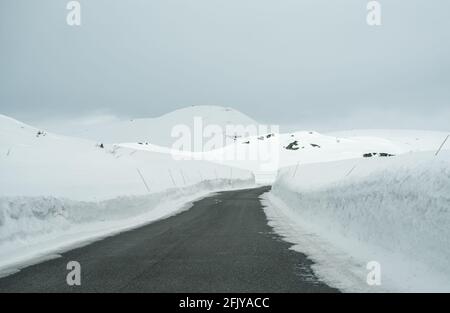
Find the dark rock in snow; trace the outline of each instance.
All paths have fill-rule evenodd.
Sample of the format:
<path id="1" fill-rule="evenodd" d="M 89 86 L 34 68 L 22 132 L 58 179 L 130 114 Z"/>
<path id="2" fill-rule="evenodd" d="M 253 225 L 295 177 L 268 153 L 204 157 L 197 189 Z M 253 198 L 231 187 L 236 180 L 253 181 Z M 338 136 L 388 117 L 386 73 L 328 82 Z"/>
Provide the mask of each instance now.
<path id="1" fill-rule="evenodd" d="M 376 156 L 383 157 L 390 157 L 395 156 L 395 155 L 387 153 L 379 153 L 374 152 L 370 153 L 365 153 L 364 152 L 363 157 L 367 158 Z"/>
<path id="2" fill-rule="evenodd" d="M 45 131 L 41 131 L 39 130 L 36 135 L 37 138 L 41 136 L 46 136 L 46 132 Z"/>
<path id="3" fill-rule="evenodd" d="M 298 145 L 298 141 L 294 141 L 292 142 L 286 147 L 284 147 L 288 150 L 297 150 L 299 149 Z"/>

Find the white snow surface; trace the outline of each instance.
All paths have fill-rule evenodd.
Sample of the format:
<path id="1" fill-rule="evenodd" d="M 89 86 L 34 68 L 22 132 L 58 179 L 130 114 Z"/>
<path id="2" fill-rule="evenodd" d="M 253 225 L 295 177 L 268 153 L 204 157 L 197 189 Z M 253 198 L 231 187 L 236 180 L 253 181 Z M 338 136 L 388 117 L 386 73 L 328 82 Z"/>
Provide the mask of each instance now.
<path id="1" fill-rule="evenodd" d="M 434 149 L 443 139 L 444 133 L 434 132 L 408 131 L 397 130 L 375 131 L 360 130 L 321 134 L 311 130 L 286 133 L 280 133 L 272 129 L 272 125 L 262 125 L 246 115 L 231 108 L 216 106 L 191 106 L 154 118 L 144 118 L 121 120 L 114 118 L 88 119 L 59 123 L 43 123 L 48 129 L 63 134 L 108 143 L 108 147 L 114 143 L 134 150 L 160 152 L 166 154 L 196 154 L 190 158 L 213 160 L 218 163 L 253 171 L 275 171 L 279 168 L 295 164 L 299 162 L 303 164 L 355 158 L 361 158 L 364 153 L 373 152 L 381 152 L 393 154 L 401 154 L 411 151 L 411 144 L 419 151 Z M 181 152 L 176 150 L 181 135 L 176 129 L 182 125 L 190 132 Z M 295 150 L 286 148 L 295 141 L 297 142 Z M 210 126 L 216 127 L 207 131 Z"/>
<path id="2" fill-rule="evenodd" d="M 326 134 L 330 136 L 335 136 L 340 138 L 371 137 L 383 138 L 390 141 L 405 152 L 436 151 L 438 148 L 449 134 L 449 132 L 431 131 L 418 130 L 398 129 L 360 129 L 354 130 L 338 131 Z M 450 142 L 443 149 L 450 149 Z"/>
<path id="3" fill-rule="evenodd" d="M 179 150 L 169 147 L 163 147 L 149 143 L 120 143 L 120 147 L 143 151 L 158 152 L 172 155 L 175 159 L 190 160 L 207 160 L 215 163 L 251 171 L 256 174 L 261 172 L 276 173 L 278 169 L 299 163 L 303 164 L 360 158 L 366 153 L 387 153 L 395 155 L 406 153 L 408 150 L 388 140 L 378 137 L 348 137 L 342 138 L 320 134 L 313 131 L 298 131 L 298 132 L 282 134 L 276 133 L 265 133 L 261 135 L 244 137 L 233 140 L 227 139 L 225 146 L 202 151 Z"/>
<path id="4" fill-rule="evenodd" d="M 161 191 L 172 188 L 177 188 L 194 185 L 206 180 L 227 179 L 252 179 L 252 174 L 248 171 L 236 169 L 203 161 L 191 161 L 175 160 L 170 154 L 145 151 L 122 147 L 114 144 L 105 144 L 103 149 L 98 146 L 96 142 L 82 139 L 61 136 L 50 133 L 43 135 L 37 135 L 40 130 L 4 116 L 0 116 L 0 197 L 11 196 L 48 196 L 69 198 L 73 200 L 91 200 L 96 201 L 114 198 L 119 196 L 142 195 Z"/>
<path id="5" fill-rule="evenodd" d="M 151 222 L 174 215 L 190 208 L 192 202 L 209 195 L 215 191 L 219 191 L 253 187 L 252 183 L 248 181 L 235 181 L 231 185 L 229 180 L 213 180 L 178 189 L 168 189 L 163 192 L 140 196 L 130 196 L 95 202 L 87 201 L 76 201 L 67 199 L 51 197 L 6 197 L 0 198 L 0 277 L 16 272 L 21 268 L 54 257 L 58 257 L 60 253 L 118 233 L 142 226 Z"/>
<path id="6" fill-rule="evenodd" d="M 177 140 L 172 135 L 172 131 L 175 126 L 185 125 L 193 131 L 195 122 L 202 130 L 210 125 L 218 126 L 223 130 L 229 125 L 257 125 L 257 122 L 244 114 L 231 108 L 211 105 L 197 105 L 176 110 L 158 117 L 150 118 L 131 118 L 126 120 L 114 118 L 80 119 L 67 122 L 50 121 L 42 124 L 43 127 L 53 132 L 70 136 L 109 143 L 138 142 L 149 142 L 155 145 L 169 147 Z"/>
<path id="7" fill-rule="evenodd" d="M 188 201 L 215 191 L 254 186 L 254 177 L 251 172 L 199 160 L 188 161 L 176 160 L 169 154 L 127 148 L 112 144 L 105 144 L 102 149 L 96 142 L 87 140 L 56 135 L 32 127 L 0 114 L 0 271 L 20 267 L 25 263 L 47 256 L 54 251 L 156 220 L 178 212 Z"/>
<path id="8" fill-rule="evenodd" d="M 121 121 L 115 119 L 86 121 L 53 126 L 67 135 L 76 135 L 86 139 L 62 136 L 26 125 L 0 114 L 0 275 L 12 272 L 28 264 L 78 245 L 169 216 L 189 207 L 186 203 L 217 190 L 253 186 L 255 176 L 267 184 L 276 179 L 272 191 L 264 196 L 265 211 L 273 228 L 294 245 L 293 249 L 303 251 L 315 261 L 314 269 L 320 278 L 345 291 L 450 291 L 449 241 L 450 139 L 438 156 L 433 155 L 448 133 L 405 130 L 355 130 L 321 134 L 309 130 L 283 134 L 276 133 L 240 134 L 234 138 L 225 133 L 217 134 L 220 145 L 212 149 L 197 148 L 193 139 L 192 152 L 173 149 L 173 126 L 185 125 L 194 132 L 194 121 L 200 117 L 204 127 L 217 124 L 223 132 L 227 125 L 258 126 L 254 120 L 233 109 L 211 106 L 195 106 L 170 113 L 158 118 Z M 379 261 L 382 267 L 382 286 L 372 287 L 366 284 L 366 262 Z M 363 153 L 391 153 L 396 156 L 363 158 Z"/>
<path id="9" fill-rule="evenodd" d="M 271 192 L 264 197 L 266 212 L 272 226 L 289 241 L 294 243 L 294 249 L 307 253 L 317 263 L 314 267 L 318 276 L 344 291 L 411 291 L 415 292 L 450 291 L 450 151 L 444 149 L 437 157 L 434 152 L 411 153 L 391 158 L 370 158 L 301 165 L 296 169 L 292 167 L 281 170 Z M 380 262 L 382 273 L 382 286 L 368 286 L 366 282 L 366 264 L 370 261 Z"/>

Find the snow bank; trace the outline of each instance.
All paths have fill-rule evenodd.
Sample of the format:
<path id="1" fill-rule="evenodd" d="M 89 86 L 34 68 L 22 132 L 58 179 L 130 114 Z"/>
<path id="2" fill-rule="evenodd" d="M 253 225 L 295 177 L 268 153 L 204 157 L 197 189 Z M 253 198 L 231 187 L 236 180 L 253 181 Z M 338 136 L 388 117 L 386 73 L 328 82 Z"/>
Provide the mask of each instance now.
<path id="1" fill-rule="evenodd" d="M 46 258 L 55 253 L 61 253 L 67 249 L 127 230 L 170 216 L 190 207 L 189 203 L 213 192 L 231 189 L 250 187 L 254 186 L 253 180 L 234 180 L 231 185 L 229 180 L 219 179 L 218 180 L 204 181 L 198 184 L 178 189 L 169 189 L 162 192 L 141 196 L 130 196 L 95 202 L 91 201 L 76 201 L 62 198 L 48 197 L 0 197 L 0 277 L 15 271 L 19 268 L 42 258 Z"/>
<path id="2" fill-rule="evenodd" d="M 290 218 L 298 221 L 297 227 L 310 227 L 312 232 L 327 240 L 350 256 L 358 259 L 364 267 L 367 261 L 375 260 L 380 262 L 384 273 L 384 286 L 391 290 L 412 291 L 450 290 L 450 151 L 442 151 L 438 158 L 432 153 L 414 153 L 392 158 L 377 158 L 342 161 L 308 165 L 285 169 L 280 173 L 268 199 L 280 206 L 286 205 L 290 211 Z"/>
<path id="3" fill-rule="evenodd" d="M 0 270 L 10 269 L 13 264 L 23 264 L 67 247 L 159 219 L 179 211 L 189 201 L 217 190 L 254 186 L 254 177 L 251 172 L 209 162 L 192 160 L 188 161 L 176 160 L 169 154 L 140 150 L 114 145 L 102 144 L 82 139 L 60 136 L 40 130 L 0 114 Z"/>

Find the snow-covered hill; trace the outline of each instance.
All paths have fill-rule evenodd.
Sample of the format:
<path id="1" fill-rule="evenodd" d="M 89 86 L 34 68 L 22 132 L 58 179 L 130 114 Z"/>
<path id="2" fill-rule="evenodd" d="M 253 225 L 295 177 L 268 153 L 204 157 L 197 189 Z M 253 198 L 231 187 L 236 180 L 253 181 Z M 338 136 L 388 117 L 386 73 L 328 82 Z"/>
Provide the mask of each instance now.
<path id="1" fill-rule="evenodd" d="M 404 135 L 401 139 L 386 139 L 380 136 L 341 136 L 321 134 L 313 131 L 301 131 L 284 134 L 263 132 L 255 136 L 237 138 L 227 141 L 225 146 L 203 152 L 192 152 L 186 149 L 179 150 L 175 148 L 157 146 L 150 143 L 122 143 L 118 146 L 145 151 L 157 151 L 162 153 L 171 154 L 174 158 L 190 160 L 207 160 L 256 172 L 276 172 L 278 169 L 294 165 L 330 162 L 339 160 L 373 158 L 386 158 L 404 154 L 413 151 L 436 151 L 447 134 L 438 132 L 431 133 L 423 132 L 424 136 L 420 136 L 420 132 L 414 132 L 408 136 Z M 411 144 L 404 144 L 409 140 Z M 449 149 L 445 145 L 443 149 Z"/>
<path id="2" fill-rule="evenodd" d="M 64 133 L 101 142 L 113 143 L 126 148 L 145 151 L 155 151 L 168 154 L 172 156 L 187 155 L 187 159 L 210 160 L 255 172 L 273 172 L 287 166 L 358 158 L 362 158 L 366 154 L 376 153 L 378 155 L 398 155 L 412 151 L 423 151 L 436 150 L 447 134 L 438 132 L 391 130 L 356 130 L 322 134 L 312 131 L 303 131 L 281 134 L 276 130 L 272 130 L 269 125 L 262 125 L 240 112 L 230 108 L 215 106 L 193 106 L 171 112 L 160 117 L 148 119 L 114 120 L 84 124 L 80 123 L 70 123 L 53 127 Z M 177 143 L 182 135 L 179 126 L 184 126 L 186 139 L 181 150 Z M 217 126 L 208 131 L 208 126 Z"/>
<path id="3" fill-rule="evenodd" d="M 190 161 L 174 160 L 170 154 L 135 150 L 108 144 L 100 144 L 93 141 L 56 135 L 27 125 L 0 114 L 0 269 L 31 259 L 76 243 L 140 225 L 172 214 L 183 208 L 191 200 L 217 190 L 253 186 L 254 180 L 251 172 L 228 167 L 204 161 Z"/>
<path id="4" fill-rule="evenodd" d="M 87 140 L 56 135 L 24 124 L 4 116 L 0 116 L 0 187 L 0 196 L 55 196 L 83 200 L 98 200 L 127 195 L 139 195 L 149 193 L 141 178 L 141 173 L 147 182 L 150 192 L 154 192 L 172 188 L 195 184 L 207 179 L 230 179 L 230 169 L 222 166 L 200 161 L 187 162 L 174 160 L 171 155 L 152 152 L 143 152 L 108 144 L 102 146 L 98 143 Z M 235 170 L 235 177 L 239 178 L 243 171 Z M 249 178 L 250 173 L 241 177 Z"/>
<path id="5" fill-rule="evenodd" d="M 438 157 L 433 156 L 449 134 L 438 132 L 391 130 L 358 130 L 321 134 L 310 130 L 282 134 L 257 124 L 254 120 L 233 109 L 208 106 L 198 106 L 175 111 L 158 118 L 83 124 L 68 124 L 64 135 L 77 135 L 85 139 L 59 135 L 27 125 L 0 114 L 0 258 L 4 266 L 30 259 L 58 248 L 139 225 L 178 212 L 187 201 L 219 189 L 236 188 L 253 184 L 255 175 L 260 182 L 271 183 L 276 179 L 270 199 L 285 209 L 267 211 L 277 230 L 286 228 L 275 223 L 287 220 L 290 229 L 314 229 L 313 235 L 330 240 L 331 248 L 358 261 L 376 251 L 376 257 L 384 262 L 395 262 L 401 266 L 404 258 L 415 259 L 410 263 L 424 278 L 429 268 L 437 268 L 446 280 L 448 274 L 439 258 L 449 258 L 447 229 L 449 206 L 445 192 L 449 187 L 448 177 L 450 140 L 443 147 Z M 408 288 L 412 290 L 425 280 L 408 276 L 408 270 L 395 277 L 395 267 L 388 267 L 386 271 L 392 275 L 389 287 L 397 287 L 400 279 L 409 279 Z M 181 149 L 175 144 L 179 137 L 173 137 L 173 130 L 181 125 L 188 133 L 189 149 Z M 317 266 L 321 267 L 321 257 L 314 249 L 306 252 L 317 258 Z M 205 134 L 203 130 L 212 124 L 216 133 Z M 447 280 L 433 281 L 445 290 Z M 390 255 L 397 245 L 400 257 Z M 414 243 L 419 244 L 420 255 L 414 251 Z M 200 134 L 202 145 L 193 144 Z M 227 133 L 227 126 L 232 126 L 234 133 Z M 362 249 L 351 250 L 353 243 Z M 325 263 L 324 273 L 331 270 Z M 440 276 L 433 272 L 430 277 Z M 251 128 L 257 133 L 248 133 Z"/>
<path id="6" fill-rule="evenodd" d="M 450 132 L 429 131 L 419 130 L 393 129 L 390 130 L 386 129 L 374 129 L 368 130 L 361 129 L 359 130 L 354 130 L 340 131 L 327 134 L 328 135 L 344 138 L 351 137 L 376 137 L 388 140 L 404 151 L 408 152 L 431 151 L 436 151 Z M 450 149 L 448 145 L 443 149 Z"/>
<path id="7" fill-rule="evenodd" d="M 231 108 L 216 106 L 192 106 L 180 109 L 155 118 L 139 118 L 124 120 L 110 119 L 86 122 L 87 121 L 79 121 L 65 122 L 61 124 L 55 123 L 49 123 L 46 127 L 53 132 L 96 141 L 109 143 L 138 142 L 147 142 L 156 145 L 170 148 L 176 139 L 172 134 L 172 130 L 178 125 L 186 125 L 190 130 L 194 131 L 194 123 L 197 123 L 196 127 L 202 127 L 201 131 L 209 125 L 214 125 L 225 131 L 227 124 L 238 125 L 257 125 L 257 122 L 242 113 Z"/>
<path id="8" fill-rule="evenodd" d="M 161 123 L 169 126 L 159 127 L 159 140 L 120 142 L 119 146 L 142 151 L 156 151 L 168 154 L 177 159 L 196 160 L 206 160 L 251 171 L 255 174 L 258 182 L 268 184 L 272 183 L 279 168 L 300 164 L 305 164 L 327 162 L 350 159 L 359 159 L 367 157 L 389 157 L 399 155 L 413 151 L 423 151 L 436 150 L 447 134 L 440 132 L 430 132 L 393 130 L 379 131 L 352 131 L 327 134 L 321 134 L 314 131 L 301 131 L 283 134 L 273 130 L 270 125 L 261 125 L 237 111 L 228 108 L 201 106 L 179 110 L 158 118 L 157 124 Z M 122 133 L 143 133 L 146 126 L 142 124 L 145 120 L 138 122 L 120 122 Z M 173 139 L 173 129 L 178 125 L 186 125 L 189 135 L 180 148 L 177 144 L 178 137 Z M 218 126 L 206 136 L 204 132 L 208 125 Z M 202 118 L 202 124 L 194 126 L 197 118 Z M 107 127 L 113 127 L 113 123 Z"/>

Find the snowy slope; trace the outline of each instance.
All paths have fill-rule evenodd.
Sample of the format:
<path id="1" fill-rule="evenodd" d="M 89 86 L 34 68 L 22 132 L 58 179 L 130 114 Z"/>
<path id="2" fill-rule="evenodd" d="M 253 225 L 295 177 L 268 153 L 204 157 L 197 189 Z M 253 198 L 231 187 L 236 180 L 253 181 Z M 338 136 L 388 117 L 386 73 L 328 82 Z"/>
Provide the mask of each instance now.
<path id="1" fill-rule="evenodd" d="M 46 133 L 39 135 L 40 130 L 6 117 L 0 116 L 0 191 L 0 196 L 47 196 L 66 197 L 77 200 L 100 200 L 119 196 L 148 194 L 147 189 L 140 176 L 141 173 L 148 185 L 151 193 L 171 188 L 195 184 L 207 179 L 230 179 L 230 168 L 199 161 L 192 161 L 188 163 L 174 160 L 171 155 L 158 153 L 137 151 L 112 145 L 105 145 L 103 149 L 98 146 L 96 142 Z M 235 170 L 234 177 L 248 179 L 251 173 Z"/>
<path id="2" fill-rule="evenodd" d="M 67 132 L 94 140 L 55 135 L 0 115 L 0 260 L 0 269 L 79 242 L 77 238 L 89 240 L 170 215 L 184 208 L 184 203 L 215 190 L 248 186 L 256 175 L 259 182 L 267 184 L 277 179 L 270 194 L 265 199 L 267 214 L 274 228 L 296 244 L 295 248 L 306 252 L 316 258 L 318 275 L 343 290 L 365 290 L 365 262 L 370 259 L 382 261 L 387 278 L 383 286 L 390 290 L 420 290 L 420 286 L 435 286 L 435 290 L 448 290 L 448 273 L 443 260 L 448 259 L 448 234 L 444 228 L 448 224 L 449 200 L 444 191 L 449 189 L 449 141 L 436 159 L 433 154 L 448 134 L 440 132 L 381 130 L 359 130 L 320 134 L 311 130 L 282 134 L 259 129 L 257 133 L 226 134 L 227 125 L 258 126 L 256 122 L 235 110 L 220 107 L 200 106 L 178 110 L 158 118 L 91 123 Z M 194 146 L 193 152 L 173 149 L 172 129 L 183 124 L 195 134 L 201 116 L 200 132 L 209 125 L 219 126 L 219 145 L 209 149 Z M 362 157 L 368 153 L 385 153 L 391 157 Z M 419 274 L 412 278 L 411 271 Z M 401 287 L 399 281 L 408 282 Z M 412 246 L 418 243 L 418 251 Z"/>
<path id="3" fill-rule="evenodd" d="M 148 142 L 152 144 L 167 147 L 171 147 L 175 140 L 172 136 L 172 131 L 176 125 L 187 125 L 192 131 L 194 128 L 194 121 L 200 121 L 202 128 L 212 125 L 218 126 L 224 130 L 228 124 L 239 125 L 258 125 L 255 121 L 242 113 L 231 108 L 216 106 L 191 106 L 174 111 L 156 118 L 140 118 L 125 120 L 109 119 L 86 123 L 82 121 L 78 122 L 74 121 L 60 125 L 53 123 L 44 126 L 50 130 L 62 134 L 98 141 L 109 143 L 135 142 Z"/>
<path id="4" fill-rule="evenodd" d="M 0 271 L 47 254 L 89 240 L 134 227 L 175 213 L 184 208 L 187 202 L 217 190 L 253 186 L 254 180 L 251 172 L 245 171 L 203 161 L 181 161 L 173 159 L 170 154 L 134 150 L 113 145 L 105 145 L 101 147 L 95 142 L 82 139 L 60 136 L 40 130 L 4 116 L 0 115 Z"/>
<path id="5" fill-rule="evenodd" d="M 300 131 L 298 132 L 283 134 L 278 134 L 269 138 L 265 138 L 261 140 L 257 138 L 249 141 L 251 142 L 246 146 L 258 145 L 266 143 L 270 145 L 270 141 L 277 141 L 279 148 L 279 168 L 281 168 L 299 163 L 303 164 L 323 162 L 355 158 L 362 158 L 364 153 L 371 152 L 384 152 L 392 154 L 401 154 L 405 151 L 392 142 L 383 138 L 377 137 L 355 137 L 343 138 L 321 134 L 313 131 Z M 245 149 L 245 145 L 241 145 L 238 149 Z M 262 149 L 265 151 L 271 151 L 271 149 Z"/>
<path id="6" fill-rule="evenodd" d="M 399 131 L 364 131 L 352 133 L 345 132 L 341 133 L 323 134 L 312 131 L 301 131 L 283 134 L 272 132 L 268 132 L 267 127 L 258 127 L 254 134 L 247 130 L 242 133 L 242 137 L 234 137 L 230 134 L 226 134 L 226 140 L 215 146 L 208 143 L 215 142 L 214 136 L 209 139 L 204 139 L 205 149 L 189 150 L 185 146 L 180 150 L 176 147 L 163 147 L 150 143 L 145 144 L 132 142 L 119 144 L 120 146 L 133 149 L 147 151 L 156 151 L 169 154 L 178 159 L 195 160 L 206 160 L 251 171 L 255 174 L 256 182 L 264 184 L 271 184 L 275 180 L 277 169 L 299 164 L 309 164 L 351 159 L 362 159 L 364 155 L 376 153 L 378 158 L 380 154 L 392 156 L 400 155 L 414 151 L 423 151 L 436 150 L 442 142 L 446 134 L 441 132 Z M 443 149 L 450 149 L 447 144 Z"/>
<path id="7" fill-rule="evenodd" d="M 189 159 L 210 160 L 255 172 L 273 172 L 290 165 L 323 162 L 356 158 L 362 158 L 363 154 L 375 152 L 398 155 L 412 151 L 426 151 L 436 149 L 447 134 L 438 132 L 378 130 L 369 131 L 359 130 L 322 134 L 312 131 L 301 131 L 283 134 L 279 134 L 267 125 L 260 125 L 255 121 L 242 113 L 233 109 L 219 106 L 192 106 L 177 110 L 157 118 L 145 119 L 135 119 L 123 121 L 109 120 L 86 124 L 76 123 L 53 127 L 64 133 L 92 139 L 100 142 L 116 143 L 122 147 L 146 151 L 155 151 L 173 155 L 184 155 L 194 152 Z M 181 154 L 174 145 L 179 137 L 175 129 L 184 124 L 190 132 L 189 147 L 184 146 Z M 244 128 L 236 133 L 227 131 L 227 126 L 241 126 Z M 220 134 L 205 133 L 206 128 L 213 125 Z M 203 144 L 195 145 L 200 139 Z M 201 156 L 198 152 L 205 152 Z"/>
<path id="8" fill-rule="evenodd" d="M 273 226 L 290 241 L 296 244 L 294 248 L 309 254 L 317 263 L 314 268 L 322 278 L 341 289 L 349 291 L 450 291 L 450 226 L 450 151 L 444 150 L 437 156 L 432 152 L 411 153 L 391 158 L 374 158 L 302 165 L 281 170 L 272 190 L 265 198 L 266 212 Z M 366 264 L 370 261 L 379 261 L 382 271 L 382 286 L 369 287 L 366 283 Z"/>
<path id="9" fill-rule="evenodd" d="M 208 160 L 231 166 L 253 171 L 276 171 L 281 168 L 299 163 L 304 164 L 358 158 L 362 158 L 365 153 L 376 152 L 380 153 L 399 154 L 407 152 L 396 144 L 383 138 L 371 137 L 340 138 L 324 135 L 314 132 L 302 131 L 288 134 L 264 133 L 262 135 L 238 138 L 234 140 L 227 140 L 226 146 L 203 152 L 173 149 L 169 147 L 163 147 L 151 144 L 129 143 L 122 143 L 118 146 L 145 151 L 157 151 L 163 153 L 170 154 L 174 157 L 189 160 Z"/>
<path id="10" fill-rule="evenodd" d="M 340 137 L 344 138 L 349 137 L 365 137 L 369 136 L 383 138 L 390 141 L 402 149 L 408 152 L 429 151 L 436 151 L 444 140 L 450 133 L 450 132 L 427 131 L 419 130 L 413 130 L 393 129 L 389 130 L 385 129 L 373 129 L 371 130 L 354 130 L 340 131 L 327 134 L 327 135 Z M 450 149 L 450 145 L 446 145 L 445 149 Z"/>

